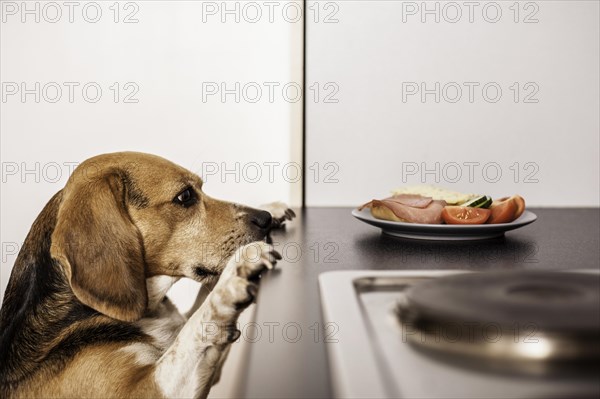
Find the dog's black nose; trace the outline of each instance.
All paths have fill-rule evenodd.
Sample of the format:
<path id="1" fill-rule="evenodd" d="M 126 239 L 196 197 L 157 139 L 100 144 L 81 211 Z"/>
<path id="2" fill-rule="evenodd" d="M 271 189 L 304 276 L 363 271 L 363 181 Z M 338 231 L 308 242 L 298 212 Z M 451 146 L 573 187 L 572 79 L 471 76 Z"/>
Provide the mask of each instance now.
<path id="1" fill-rule="evenodd" d="M 266 211 L 259 211 L 255 213 L 254 213 L 251 219 L 251 222 L 255 225 L 262 229 L 267 229 L 271 226 L 272 222 L 272 214 Z"/>

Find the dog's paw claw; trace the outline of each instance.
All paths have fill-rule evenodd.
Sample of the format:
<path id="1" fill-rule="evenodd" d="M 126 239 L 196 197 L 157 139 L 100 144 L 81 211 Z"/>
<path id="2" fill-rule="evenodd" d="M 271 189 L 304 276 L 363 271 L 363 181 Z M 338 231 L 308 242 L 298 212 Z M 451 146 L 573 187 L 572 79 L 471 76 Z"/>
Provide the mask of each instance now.
<path id="1" fill-rule="evenodd" d="M 258 287 L 254 284 L 249 284 L 246 289 L 249 295 L 254 299 L 258 293 Z"/>
<path id="2" fill-rule="evenodd" d="M 232 328 L 228 330 L 227 335 L 227 341 L 231 343 L 235 342 L 236 341 L 240 338 L 241 334 L 241 331 L 236 328 Z"/>
<path id="3" fill-rule="evenodd" d="M 286 208 L 285 214 L 288 219 L 291 220 L 296 216 L 295 212 L 290 208 L 288 208 L 287 210 Z"/>
<path id="4" fill-rule="evenodd" d="M 272 228 L 280 228 L 284 226 L 286 221 L 290 221 L 296 217 L 296 213 L 283 202 L 275 202 L 263 205 L 260 208 L 267 211 L 271 213 L 272 217 Z"/>
<path id="5" fill-rule="evenodd" d="M 244 246 L 240 250 L 240 260 L 237 266 L 237 276 L 247 279 L 256 276 L 266 269 L 272 270 L 276 264 L 276 262 L 282 258 L 280 254 L 274 249 L 272 245 L 265 242 L 258 241 Z"/>

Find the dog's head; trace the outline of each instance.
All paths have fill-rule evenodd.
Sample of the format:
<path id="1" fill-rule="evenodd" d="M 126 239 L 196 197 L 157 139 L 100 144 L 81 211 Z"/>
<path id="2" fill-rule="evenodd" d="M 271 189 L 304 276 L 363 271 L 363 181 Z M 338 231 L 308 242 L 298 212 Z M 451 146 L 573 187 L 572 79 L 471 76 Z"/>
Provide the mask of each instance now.
<path id="1" fill-rule="evenodd" d="M 228 259 L 241 245 L 265 238 L 271 226 L 271 215 L 267 212 L 213 199 L 202 192 L 202 180 L 195 174 L 160 157 L 138 153 L 115 153 L 94 157 L 81 164 L 73 173 L 63 190 L 55 228 L 52 234 L 51 254 L 63 267 L 74 293 L 81 302 L 111 317 L 128 321 L 140 319 L 147 305 L 146 278 L 159 275 L 184 276 L 200 281 L 215 280 L 224 268 Z"/>

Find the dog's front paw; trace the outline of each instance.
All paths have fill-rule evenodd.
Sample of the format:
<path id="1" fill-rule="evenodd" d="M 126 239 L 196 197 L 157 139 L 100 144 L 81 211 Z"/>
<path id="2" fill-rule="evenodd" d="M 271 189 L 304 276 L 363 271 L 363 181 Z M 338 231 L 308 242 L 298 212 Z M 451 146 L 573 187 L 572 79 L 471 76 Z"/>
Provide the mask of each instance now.
<path id="1" fill-rule="evenodd" d="M 262 241 L 256 241 L 240 248 L 236 254 L 236 268 L 237 276 L 246 279 L 253 279 L 266 269 L 273 269 L 277 261 L 281 259 L 281 255 L 276 251 L 273 246 Z"/>
<path id="2" fill-rule="evenodd" d="M 296 216 L 295 212 L 284 203 L 282 202 L 274 202 L 268 204 L 262 205 L 260 208 L 267 211 L 271 213 L 272 217 L 272 228 L 279 228 L 283 226 L 287 220 L 291 221 Z"/>
<path id="3" fill-rule="evenodd" d="M 258 241 L 246 245 L 238 249 L 228 262 L 215 287 L 207 299 L 208 304 L 201 307 L 192 317 L 198 316 L 201 320 L 213 330 L 209 331 L 203 331 L 202 337 L 210 337 L 215 344 L 228 344 L 237 340 L 241 333 L 237 328 L 236 323 L 240 313 L 254 301 L 258 292 L 260 274 L 267 269 L 273 269 L 277 261 L 282 257 L 269 243 Z M 208 319 L 212 323 L 205 323 Z"/>
<path id="4" fill-rule="evenodd" d="M 281 259 L 281 255 L 274 249 L 272 245 L 262 241 L 258 241 L 246 245 L 238 249 L 229 262 L 224 273 L 225 278 L 220 284 L 221 301 L 226 304 L 232 307 L 235 311 L 239 311 L 245 308 L 254 301 L 258 292 L 258 282 L 261 273 L 268 269 L 273 269 L 277 261 Z"/>

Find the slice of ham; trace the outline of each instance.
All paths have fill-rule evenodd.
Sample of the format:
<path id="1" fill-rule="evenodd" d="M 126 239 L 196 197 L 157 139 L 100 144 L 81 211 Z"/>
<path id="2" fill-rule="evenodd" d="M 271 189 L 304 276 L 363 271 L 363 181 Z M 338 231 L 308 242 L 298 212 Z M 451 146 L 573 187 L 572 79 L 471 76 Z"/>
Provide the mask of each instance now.
<path id="1" fill-rule="evenodd" d="M 442 224 L 442 211 L 447 204 L 442 200 L 432 200 L 431 198 L 412 195 L 408 196 L 416 198 L 399 198 L 405 195 L 400 195 L 380 200 L 373 200 L 359 208 L 359 210 L 366 207 L 370 208 L 373 216 L 379 219 L 424 224 Z"/>
<path id="2" fill-rule="evenodd" d="M 415 208 L 419 208 L 423 209 L 429 206 L 433 202 L 432 198 L 419 195 L 411 194 L 399 194 L 385 199 L 380 201 L 389 201 L 397 203 Z M 361 210 L 366 207 L 366 208 L 370 208 L 373 201 L 368 202 L 359 207 L 359 210 Z"/>
<path id="3" fill-rule="evenodd" d="M 420 195 L 408 194 L 399 194 L 401 195 L 396 195 L 386 200 L 398 203 L 415 208 L 419 208 L 423 209 L 428 207 L 433 201 L 433 199 L 429 197 L 425 197 Z"/>

